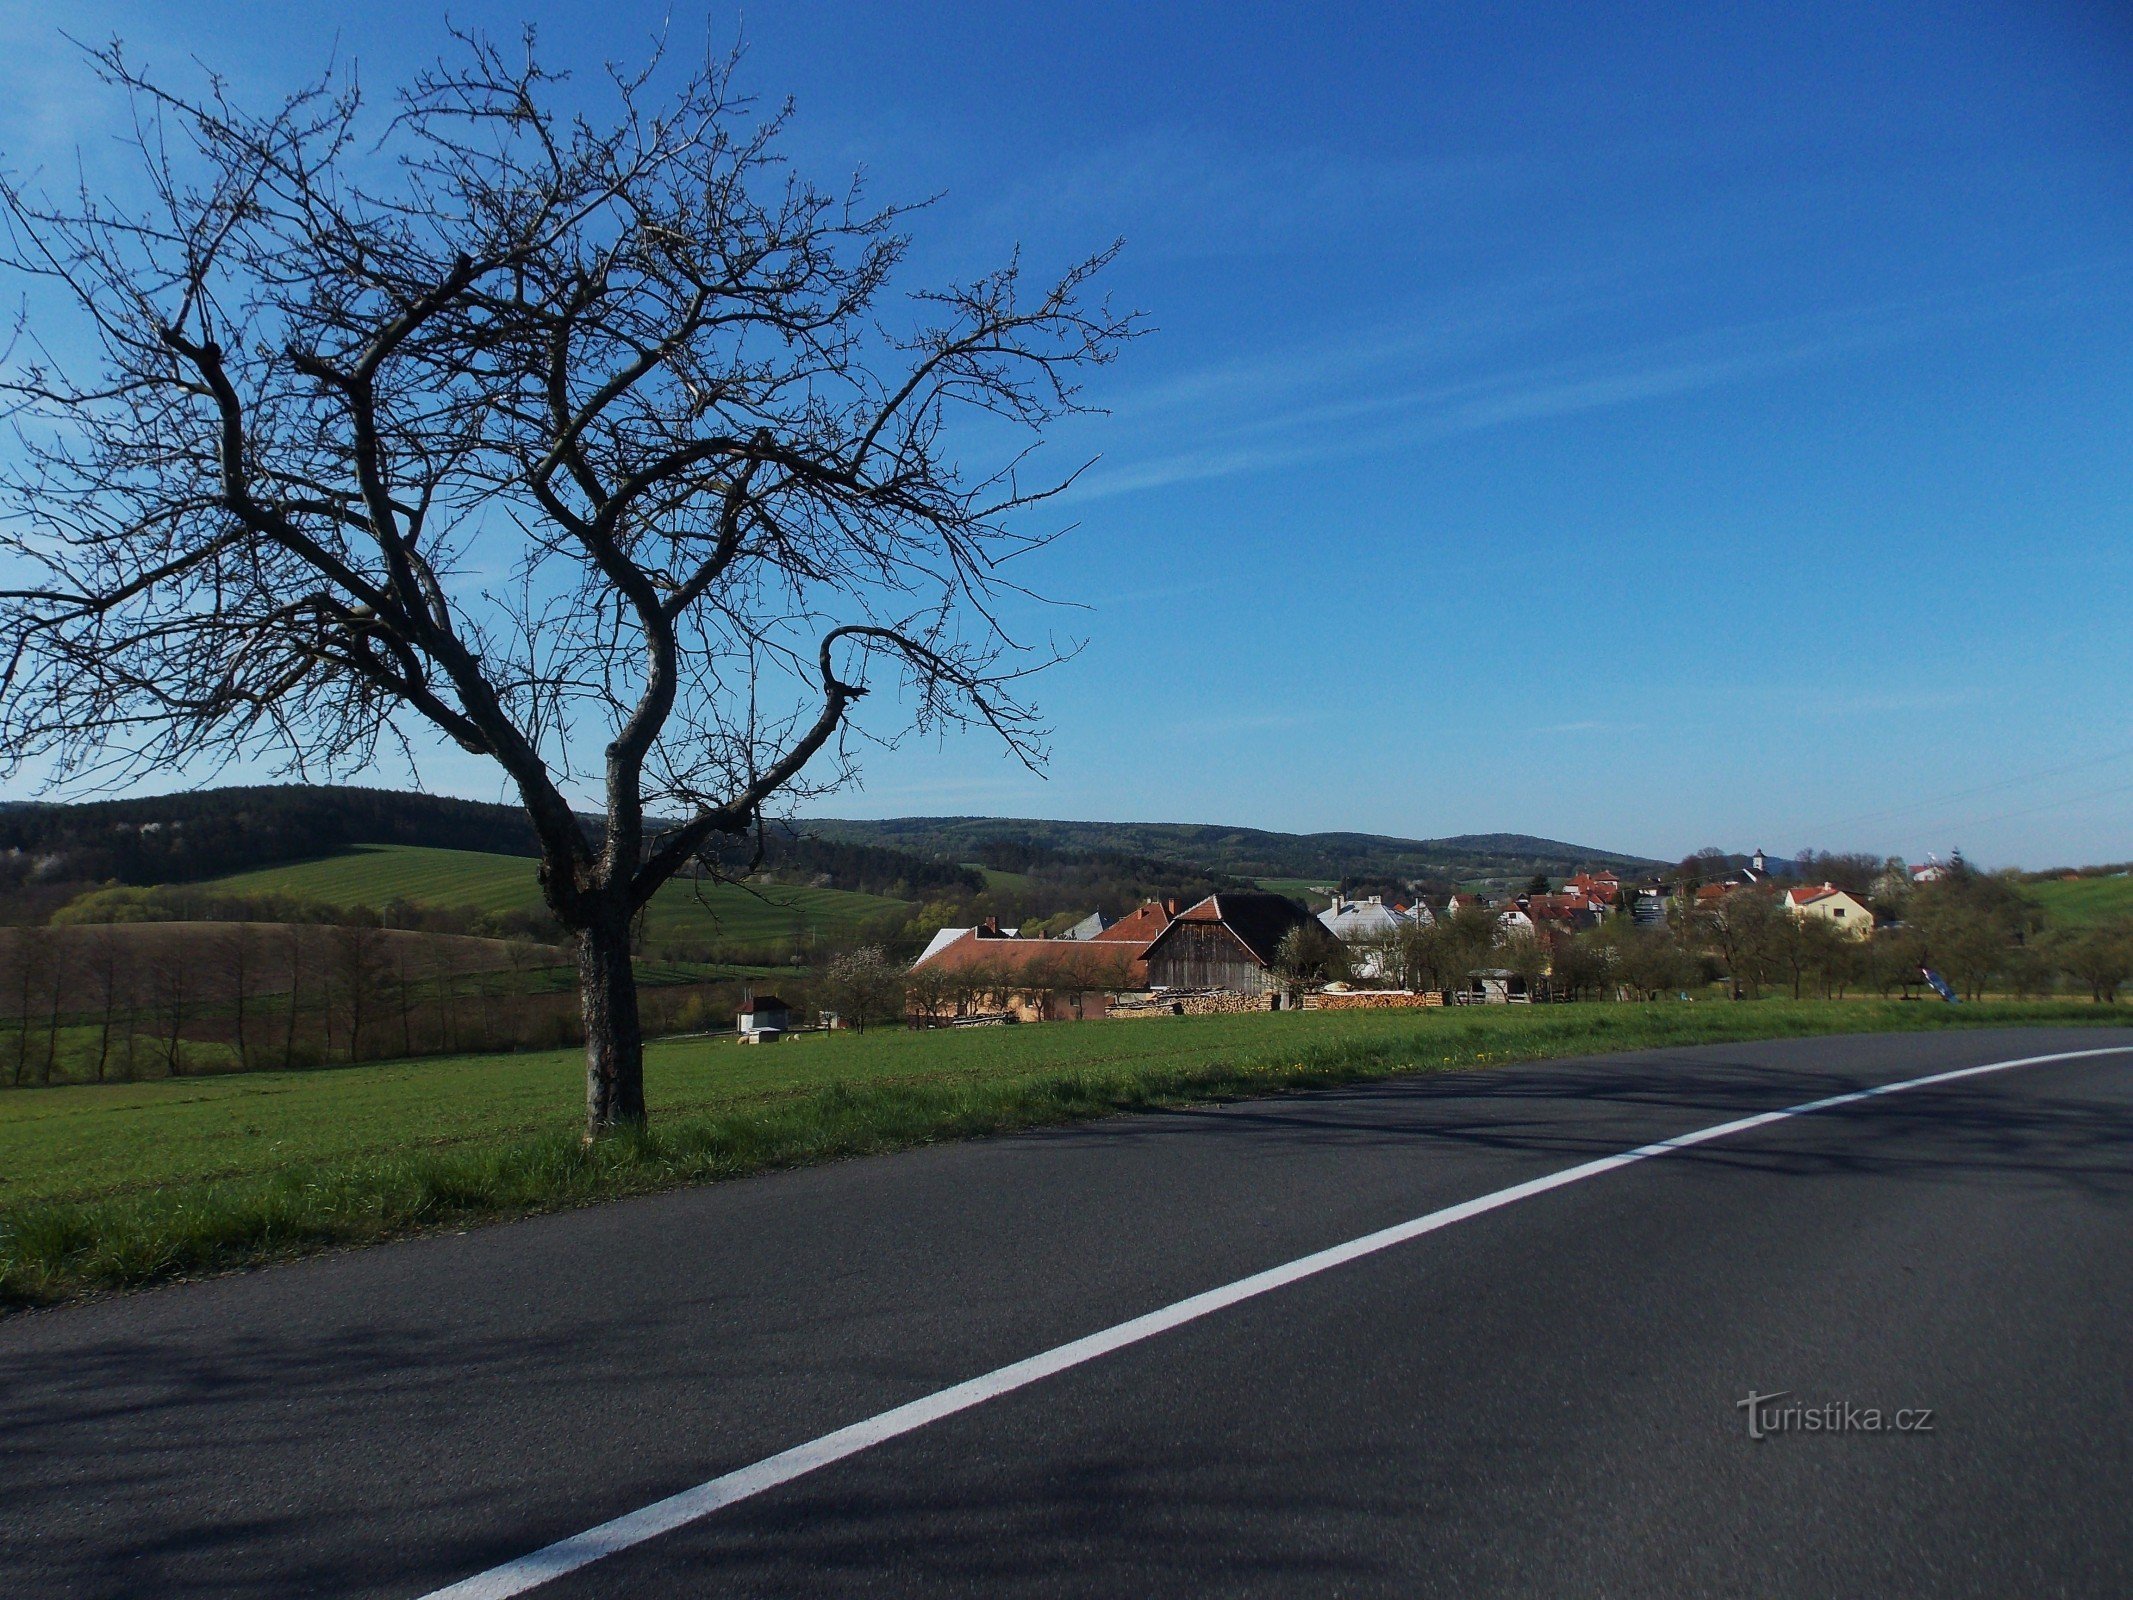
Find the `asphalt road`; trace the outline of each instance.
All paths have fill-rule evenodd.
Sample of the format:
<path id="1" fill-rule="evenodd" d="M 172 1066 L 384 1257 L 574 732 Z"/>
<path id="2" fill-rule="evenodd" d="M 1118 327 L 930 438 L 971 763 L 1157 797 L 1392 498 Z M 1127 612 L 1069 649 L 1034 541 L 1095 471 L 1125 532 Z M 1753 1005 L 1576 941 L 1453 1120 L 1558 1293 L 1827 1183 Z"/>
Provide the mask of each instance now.
<path id="1" fill-rule="evenodd" d="M 1204 1318 L 883 1445 L 558 1580 L 542 1597 L 913 1595 L 2118 1595 L 2133 1583 L 2133 1053 L 1965 1079 L 1773 1124 L 1526 1199 Z M 1244 1275 L 1506 1185 L 1758 1111 L 1972 1063 L 2133 1043 L 2133 1030 L 2025 1030 L 1712 1047 L 1505 1068 L 1058 1130 L 814 1169 L 403 1244 L 0 1323 L 0 1593 L 9 1596 L 415 1596 L 870 1414 Z M 1885 1431 L 1749 1436 L 1738 1402 L 1751 1391 L 1884 1413 Z M 1886 1428 L 1896 1409 L 1931 1409 L 1929 1431 Z"/>

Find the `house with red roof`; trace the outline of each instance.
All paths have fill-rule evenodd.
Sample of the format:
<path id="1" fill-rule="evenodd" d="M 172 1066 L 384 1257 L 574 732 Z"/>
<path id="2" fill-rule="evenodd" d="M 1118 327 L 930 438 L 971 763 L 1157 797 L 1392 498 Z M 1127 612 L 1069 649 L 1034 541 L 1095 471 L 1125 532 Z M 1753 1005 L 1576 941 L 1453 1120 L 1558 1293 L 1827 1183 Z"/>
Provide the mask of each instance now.
<path id="1" fill-rule="evenodd" d="M 1010 1016 L 1020 1021 L 1071 1020 L 1106 1016 L 1111 993 L 1138 987 L 1136 951 L 1129 945 L 1099 940 L 987 937 L 982 929 L 970 929 L 923 955 L 910 971 L 941 975 L 944 992 L 938 1010 L 914 1003 L 914 1016 L 927 1023 L 969 1015 Z"/>

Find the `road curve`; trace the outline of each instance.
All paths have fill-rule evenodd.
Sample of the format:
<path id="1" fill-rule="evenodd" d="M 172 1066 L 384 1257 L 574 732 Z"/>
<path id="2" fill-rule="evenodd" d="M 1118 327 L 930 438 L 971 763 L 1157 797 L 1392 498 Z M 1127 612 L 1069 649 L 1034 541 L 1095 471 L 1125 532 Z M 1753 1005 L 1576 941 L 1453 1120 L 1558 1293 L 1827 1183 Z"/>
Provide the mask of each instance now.
<path id="1" fill-rule="evenodd" d="M 558 1579 L 538 1595 L 1105 1594 L 2127 1594 L 2133 1573 L 2133 1030 L 2063 1029 L 1769 1042 L 1507 1067 L 1023 1135 L 796 1172 L 366 1251 L 0 1323 L 0 1592 L 18 1596 L 248 1595 L 419 1596 L 853 1422 L 1251 1274 L 1583 1163 L 1781 1107 L 2009 1058 L 2125 1045 L 2129 1051 L 1963 1078 L 1768 1124 L 1521 1199 L 1256 1296 L 951 1416 Z M 1741 1399 L 1780 1394 L 1758 1412 L 1771 1438 L 1751 1439 Z"/>

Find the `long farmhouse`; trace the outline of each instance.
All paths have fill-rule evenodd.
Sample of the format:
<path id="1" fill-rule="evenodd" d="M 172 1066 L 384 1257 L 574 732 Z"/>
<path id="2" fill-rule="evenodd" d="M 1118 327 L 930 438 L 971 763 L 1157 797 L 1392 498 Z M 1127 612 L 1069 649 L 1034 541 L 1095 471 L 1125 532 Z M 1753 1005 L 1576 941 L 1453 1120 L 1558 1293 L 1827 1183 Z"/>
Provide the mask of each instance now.
<path id="1" fill-rule="evenodd" d="M 1110 996 L 1120 992 L 1217 992 L 1246 997 L 1263 996 L 1275 987 L 1271 972 L 1281 940 L 1291 929 L 1311 923 L 1308 912 L 1277 894 L 1249 891 L 1219 893 L 1183 909 L 1174 901 L 1150 901 L 1118 921 L 1080 938 L 1022 938 L 996 924 L 941 930 L 911 970 L 932 979 L 926 1021 L 977 1015 L 1034 1020 L 1106 1015 Z"/>

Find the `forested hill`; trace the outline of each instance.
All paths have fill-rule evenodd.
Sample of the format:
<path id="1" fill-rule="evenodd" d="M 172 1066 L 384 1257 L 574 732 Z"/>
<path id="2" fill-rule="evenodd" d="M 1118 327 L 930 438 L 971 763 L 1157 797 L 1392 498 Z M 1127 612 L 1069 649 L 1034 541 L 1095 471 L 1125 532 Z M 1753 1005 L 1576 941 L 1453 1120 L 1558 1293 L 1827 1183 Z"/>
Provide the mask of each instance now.
<path id="1" fill-rule="evenodd" d="M 0 867 L 48 880 L 139 885 L 194 882 L 260 868 L 339 855 L 357 844 L 411 845 L 519 856 L 538 855 L 535 835 L 523 812 L 514 806 L 358 787 L 285 785 L 229 788 L 83 804 L 16 804 L 0 807 Z M 980 875 L 954 862 L 870 842 L 823 839 L 773 826 L 765 840 L 764 868 L 781 879 L 907 899 L 981 889 Z M 753 845 L 745 840 L 731 852 L 735 867 L 744 867 Z"/>
<path id="2" fill-rule="evenodd" d="M 282 785 L 227 788 L 69 805 L 31 804 L 0 808 L 0 853 L 30 857 L 44 876 L 138 884 L 191 882 L 255 868 L 335 855 L 358 843 L 421 845 L 513 855 L 538 854 L 531 825 L 517 808 L 427 795 L 349 787 Z"/>
<path id="3" fill-rule="evenodd" d="M 1647 872 L 1660 864 L 1619 853 L 1509 833 L 1412 840 L 1357 833 L 1292 834 L 1208 825 L 1053 821 L 1009 818 L 939 817 L 865 821 L 822 819 L 769 829 L 764 866 L 780 878 L 913 900 L 982 888 L 969 862 L 1001 872 L 1131 878 L 1137 887 L 1163 893 L 1239 879 L 1468 879 L 1565 875 L 1585 867 Z M 538 853 L 530 824 L 515 806 L 365 788 L 288 785 L 221 789 L 73 805 L 17 804 L 0 807 L 0 862 L 38 878 L 133 884 L 181 883 L 338 854 L 357 844 L 399 844 L 528 856 Z"/>
<path id="4" fill-rule="evenodd" d="M 1474 834 L 1423 840 L 1343 832 L 1292 834 L 1204 824 L 1122 823 L 974 817 L 935 817 L 875 820 L 815 819 L 803 825 L 821 837 L 879 845 L 1015 871 L 1019 854 L 1108 853 L 1190 864 L 1203 870 L 1245 878 L 1316 879 L 1367 878 L 1463 880 L 1569 874 L 1579 870 L 1606 868 L 1638 874 L 1659 870 L 1666 864 L 1621 853 L 1518 834 Z"/>

